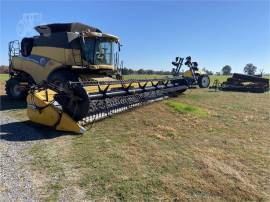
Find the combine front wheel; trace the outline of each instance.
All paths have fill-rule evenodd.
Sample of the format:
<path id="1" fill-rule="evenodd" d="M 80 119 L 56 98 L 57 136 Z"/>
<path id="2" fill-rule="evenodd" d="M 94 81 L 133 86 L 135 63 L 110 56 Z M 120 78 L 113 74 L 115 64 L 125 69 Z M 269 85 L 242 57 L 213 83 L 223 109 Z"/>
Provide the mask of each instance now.
<path id="1" fill-rule="evenodd" d="M 48 77 L 48 81 L 55 84 L 55 85 L 59 86 L 64 87 L 67 82 L 70 81 L 78 81 L 78 80 L 77 76 L 73 73 L 67 70 L 61 70 L 57 71 L 53 73 Z"/>
<path id="2" fill-rule="evenodd" d="M 6 83 L 5 89 L 6 91 L 7 96 L 14 99 L 22 99 L 26 98 L 27 92 L 27 90 L 23 88 L 22 87 L 19 80 L 15 78 L 10 78 Z"/>

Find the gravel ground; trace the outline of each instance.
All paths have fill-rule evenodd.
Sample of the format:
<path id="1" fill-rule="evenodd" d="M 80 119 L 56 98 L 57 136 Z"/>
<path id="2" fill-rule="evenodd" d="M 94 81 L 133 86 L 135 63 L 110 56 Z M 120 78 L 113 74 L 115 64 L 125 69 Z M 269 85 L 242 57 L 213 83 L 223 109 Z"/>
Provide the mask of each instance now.
<path id="1" fill-rule="evenodd" d="M 26 151 L 32 146 L 42 140 L 42 135 L 34 129 L 19 121 L 13 118 L 7 116 L 4 112 L 0 111 L 1 122 L 0 139 L 0 165 L 1 169 L 0 178 L 0 201 L 38 201 L 37 188 L 33 182 L 31 172 L 27 169 L 27 165 L 31 161 L 31 157 L 27 155 Z"/>

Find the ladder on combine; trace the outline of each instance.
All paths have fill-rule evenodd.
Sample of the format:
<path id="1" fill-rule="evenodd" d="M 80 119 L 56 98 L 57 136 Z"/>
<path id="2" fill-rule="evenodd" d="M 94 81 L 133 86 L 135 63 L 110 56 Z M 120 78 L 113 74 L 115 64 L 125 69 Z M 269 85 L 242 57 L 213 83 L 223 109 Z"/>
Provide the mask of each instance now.
<path id="1" fill-rule="evenodd" d="M 81 50 L 72 49 L 72 53 L 74 62 L 76 66 L 83 66 L 83 60 L 81 54 Z"/>
<path id="2" fill-rule="evenodd" d="M 8 48 L 9 52 L 8 57 L 9 55 L 9 74 L 11 71 L 12 61 L 12 57 L 19 56 L 20 54 L 20 42 L 18 40 L 14 40 L 14 41 L 9 42 Z"/>

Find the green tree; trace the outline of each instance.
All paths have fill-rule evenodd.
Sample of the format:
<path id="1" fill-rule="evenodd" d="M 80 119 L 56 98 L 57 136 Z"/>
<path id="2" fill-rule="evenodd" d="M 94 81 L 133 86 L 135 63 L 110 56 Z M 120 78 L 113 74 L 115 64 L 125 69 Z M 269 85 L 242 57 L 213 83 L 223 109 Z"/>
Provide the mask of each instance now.
<path id="1" fill-rule="evenodd" d="M 136 72 L 139 74 L 144 74 L 146 72 L 142 69 L 140 69 Z"/>
<path id="2" fill-rule="evenodd" d="M 128 69 L 128 74 L 133 74 L 134 72 L 134 70 L 132 69 Z"/>
<path id="3" fill-rule="evenodd" d="M 125 66 L 121 71 L 122 75 L 128 75 L 128 70 Z"/>
<path id="4" fill-rule="evenodd" d="M 225 65 L 222 69 L 221 71 L 223 75 L 230 75 L 231 73 L 232 68 L 231 67 L 230 65 Z"/>
<path id="5" fill-rule="evenodd" d="M 201 69 L 204 71 L 209 75 L 213 75 L 213 72 L 212 71 L 205 68 Z"/>
<path id="6" fill-rule="evenodd" d="M 258 68 L 251 63 L 247 64 L 244 68 L 244 73 L 248 74 L 249 75 L 255 75 L 255 73 L 257 69 Z"/>
<path id="7" fill-rule="evenodd" d="M 154 74 L 154 71 L 150 69 L 148 69 L 147 71 L 146 69 L 146 74 L 150 75 Z"/>

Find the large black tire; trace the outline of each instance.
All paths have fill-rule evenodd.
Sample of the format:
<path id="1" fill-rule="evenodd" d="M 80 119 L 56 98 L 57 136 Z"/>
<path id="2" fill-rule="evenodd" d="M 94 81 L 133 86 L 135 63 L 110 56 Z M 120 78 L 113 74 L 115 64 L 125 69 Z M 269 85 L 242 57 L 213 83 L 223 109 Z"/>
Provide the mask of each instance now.
<path id="1" fill-rule="evenodd" d="M 210 79 L 208 75 L 201 75 L 200 77 L 199 75 L 198 83 L 200 88 L 208 88 L 210 84 Z"/>
<path id="2" fill-rule="evenodd" d="M 63 86 L 69 81 L 74 81 L 74 82 L 78 81 L 78 79 L 77 75 L 68 70 L 61 70 L 54 72 L 48 77 L 48 81 L 53 83 L 59 86 Z"/>
<path id="3" fill-rule="evenodd" d="M 6 93 L 9 98 L 16 99 L 25 99 L 27 95 L 27 90 L 22 90 L 18 87 L 20 87 L 20 81 L 18 79 L 14 78 L 10 78 L 6 83 L 5 87 Z"/>

